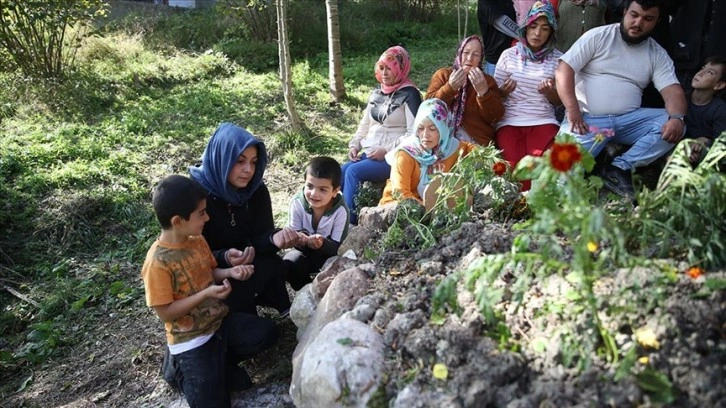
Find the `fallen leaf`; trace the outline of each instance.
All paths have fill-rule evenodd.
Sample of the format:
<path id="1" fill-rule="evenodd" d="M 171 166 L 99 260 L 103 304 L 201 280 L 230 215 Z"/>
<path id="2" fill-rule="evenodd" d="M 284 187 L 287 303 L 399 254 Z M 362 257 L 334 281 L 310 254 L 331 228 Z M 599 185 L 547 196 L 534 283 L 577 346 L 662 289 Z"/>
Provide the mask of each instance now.
<path id="1" fill-rule="evenodd" d="M 438 363 L 433 366 L 433 376 L 438 379 L 442 380 L 446 380 L 448 376 L 448 370 L 445 364 Z"/>
<path id="2" fill-rule="evenodd" d="M 659 349 L 660 345 L 655 334 L 651 328 L 645 327 L 636 330 L 635 334 L 637 342 L 642 346 L 646 348 Z"/>

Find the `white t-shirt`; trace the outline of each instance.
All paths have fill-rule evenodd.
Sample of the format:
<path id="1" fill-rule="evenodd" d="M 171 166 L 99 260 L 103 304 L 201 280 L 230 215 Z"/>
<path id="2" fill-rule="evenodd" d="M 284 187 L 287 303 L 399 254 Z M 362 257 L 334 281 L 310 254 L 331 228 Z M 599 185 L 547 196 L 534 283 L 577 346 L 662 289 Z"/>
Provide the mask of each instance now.
<path id="1" fill-rule="evenodd" d="M 664 49 L 651 38 L 639 44 L 629 45 L 622 39 L 620 31 L 620 22 L 592 29 L 584 33 L 560 59 L 568 64 L 575 72 L 575 92 L 581 110 L 592 115 L 619 115 L 633 111 L 641 106 L 643 89 L 652 81 L 658 91 L 672 84 L 678 84 L 672 61 Z"/>
<path id="2" fill-rule="evenodd" d="M 559 124 L 555 116 L 554 107 L 538 89 L 540 82 L 549 78 L 554 79 L 555 71 L 562 53 L 555 49 L 541 62 L 528 60 L 524 61 L 518 51 L 518 47 L 514 46 L 505 50 L 501 55 L 496 67 L 494 75 L 497 84 L 500 88 L 506 79 L 511 78 L 517 82 L 515 90 L 506 97 L 503 102 L 505 110 L 503 118 L 497 125 L 497 129 L 503 126 L 534 126 L 546 124 Z"/>

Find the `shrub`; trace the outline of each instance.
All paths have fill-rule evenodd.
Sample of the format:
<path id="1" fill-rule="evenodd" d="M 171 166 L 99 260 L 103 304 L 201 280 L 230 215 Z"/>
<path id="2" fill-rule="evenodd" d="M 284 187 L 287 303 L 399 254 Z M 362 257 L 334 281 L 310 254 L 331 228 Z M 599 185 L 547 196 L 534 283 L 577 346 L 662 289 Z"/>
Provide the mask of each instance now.
<path id="1" fill-rule="evenodd" d="M 97 17 L 104 14 L 107 4 L 101 0 L 51 0 L 39 1 L 17 0 L 0 1 L 0 44 L 11 60 L 13 65 L 29 76 L 58 77 L 72 64 L 81 40 L 88 33 L 87 24 Z"/>
<path id="2" fill-rule="evenodd" d="M 699 265 L 705 268 L 716 268 L 726 266 L 726 222 L 720 214 L 726 206 L 726 175 L 720 171 L 726 158 L 726 133 L 723 133 L 714 143 L 701 163 L 694 170 L 688 159 L 689 151 L 686 143 L 679 144 L 663 171 L 655 191 L 643 191 L 638 198 L 639 208 L 632 216 L 629 212 L 622 215 L 623 222 L 630 225 L 631 238 L 647 255 L 651 252 L 659 256 L 681 256 L 686 258 L 691 265 Z"/>
<path id="3" fill-rule="evenodd" d="M 276 69 L 278 62 L 278 53 L 277 44 L 273 42 L 261 43 L 238 38 L 234 38 L 224 40 L 214 46 L 214 50 L 223 53 L 230 59 L 252 72 L 259 73 Z"/>

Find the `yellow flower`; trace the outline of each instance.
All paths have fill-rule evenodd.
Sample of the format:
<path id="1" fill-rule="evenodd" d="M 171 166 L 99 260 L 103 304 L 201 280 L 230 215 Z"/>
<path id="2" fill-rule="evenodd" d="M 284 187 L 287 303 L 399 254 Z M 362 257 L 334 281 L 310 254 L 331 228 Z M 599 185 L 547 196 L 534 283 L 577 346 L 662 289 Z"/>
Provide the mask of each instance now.
<path id="1" fill-rule="evenodd" d="M 638 363 L 639 362 L 644 365 L 647 365 L 649 362 L 649 357 L 647 356 L 643 356 L 638 359 Z"/>
<path id="2" fill-rule="evenodd" d="M 657 339 L 655 334 L 652 329 L 647 327 L 643 327 L 635 331 L 636 340 L 639 344 L 645 348 L 659 349 L 660 345 Z"/>
<path id="3" fill-rule="evenodd" d="M 438 363 L 433 366 L 433 376 L 438 379 L 442 380 L 446 380 L 448 376 L 448 370 L 445 364 L 439 363 Z"/>
<path id="4" fill-rule="evenodd" d="M 593 253 L 597 251 L 598 249 L 598 244 L 594 242 L 591 241 L 587 243 L 587 248 L 589 252 Z"/>

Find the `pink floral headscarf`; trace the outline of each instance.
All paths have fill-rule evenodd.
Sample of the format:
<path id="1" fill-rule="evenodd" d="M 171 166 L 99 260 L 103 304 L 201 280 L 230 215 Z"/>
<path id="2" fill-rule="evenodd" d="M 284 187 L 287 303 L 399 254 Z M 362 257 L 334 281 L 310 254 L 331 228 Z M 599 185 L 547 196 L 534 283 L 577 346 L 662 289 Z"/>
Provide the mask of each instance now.
<path id="1" fill-rule="evenodd" d="M 393 46 L 386 50 L 379 58 L 374 67 L 376 80 L 380 83 L 381 89 L 385 94 L 390 94 L 405 86 L 415 86 L 412 81 L 408 78 L 411 66 L 409 54 L 402 46 Z M 379 68 L 379 64 L 383 64 L 389 68 L 395 76 L 396 82 L 392 85 L 385 85 L 382 81 L 382 74 Z"/>
<path id="2" fill-rule="evenodd" d="M 518 34 L 519 34 L 517 48 L 520 55 L 525 62 L 528 60 L 541 62 L 555 49 L 557 38 L 557 21 L 555 15 L 555 11 L 551 3 L 547 0 L 535 2 L 527 14 L 525 19 L 520 26 Z M 552 30 L 548 39 L 540 51 L 535 52 L 531 49 L 526 39 L 526 28 L 540 17 L 545 17 Z"/>

